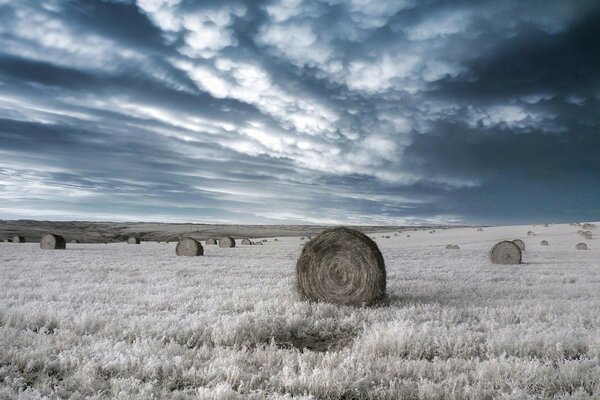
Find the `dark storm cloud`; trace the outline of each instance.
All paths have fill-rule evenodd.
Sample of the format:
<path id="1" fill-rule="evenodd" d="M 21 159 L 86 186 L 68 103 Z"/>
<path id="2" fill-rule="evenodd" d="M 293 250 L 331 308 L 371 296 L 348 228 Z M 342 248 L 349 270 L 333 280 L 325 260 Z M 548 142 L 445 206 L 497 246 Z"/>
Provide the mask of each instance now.
<path id="1" fill-rule="evenodd" d="M 3 217 L 134 219 L 168 219 L 243 222 L 329 222 L 333 223 L 476 222 L 484 223 L 600 219 L 600 137 L 597 112 L 600 105 L 600 7 L 594 1 L 467 1 L 463 2 L 354 0 L 186 1 L 175 0 L 0 2 L 0 211 Z"/>

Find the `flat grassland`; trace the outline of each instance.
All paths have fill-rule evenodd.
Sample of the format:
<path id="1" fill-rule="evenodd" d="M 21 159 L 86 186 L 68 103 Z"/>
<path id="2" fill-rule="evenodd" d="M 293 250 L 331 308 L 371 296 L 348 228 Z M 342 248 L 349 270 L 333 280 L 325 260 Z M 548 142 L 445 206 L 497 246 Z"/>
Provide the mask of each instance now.
<path id="1" fill-rule="evenodd" d="M 332 399 L 575 399 L 600 398 L 600 239 L 583 240 L 572 225 L 488 227 L 481 232 L 468 228 L 427 231 L 373 234 L 387 262 L 387 304 L 372 308 L 354 308 L 297 301 L 294 289 L 295 264 L 303 242 L 297 237 L 270 238 L 264 246 L 239 246 L 230 250 L 206 245 L 204 257 L 175 257 L 175 243 L 109 244 L 68 244 L 64 251 L 42 251 L 37 243 L 0 243 L 0 398 L 83 398 Z M 515 266 L 491 265 L 486 254 L 497 240 L 517 238 L 525 240 L 524 264 Z M 586 241 L 589 251 L 575 251 L 575 243 Z M 459 244 L 461 250 L 445 250 L 448 243 Z M 549 247 L 541 247 L 540 240 L 548 240 Z"/>

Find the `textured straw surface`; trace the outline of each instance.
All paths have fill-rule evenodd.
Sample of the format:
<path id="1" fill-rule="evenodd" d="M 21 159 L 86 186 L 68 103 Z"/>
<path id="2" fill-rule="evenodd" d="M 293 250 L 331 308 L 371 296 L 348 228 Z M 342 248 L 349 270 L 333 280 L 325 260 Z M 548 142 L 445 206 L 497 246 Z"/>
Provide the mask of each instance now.
<path id="1" fill-rule="evenodd" d="M 521 251 L 524 251 L 525 249 L 525 244 L 522 240 L 518 239 L 514 239 L 516 240 L 513 240 L 513 243 L 517 245 Z"/>
<path id="2" fill-rule="evenodd" d="M 576 245 L 576 249 L 579 250 L 587 250 L 588 248 L 586 243 L 579 243 Z"/>
<path id="3" fill-rule="evenodd" d="M 506 265 L 513 264 L 520 264 L 522 260 L 521 250 L 518 245 L 513 242 L 503 241 L 498 243 L 491 249 L 490 254 L 490 261 L 495 264 L 502 264 Z"/>
<path id="4" fill-rule="evenodd" d="M 132 236 L 131 236 L 127 239 L 127 243 L 130 244 L 140 244 L 140 239 L 136 237 Z"/>
<path id="5" fill-rule="evenodd" d="M 226 236 L 219 239 L 219 247 L 222 248 L 230 248 L 235 247 L 236 244 L 234 238 L 227 236 Z"/>
<path id="6" fill-rule="evenodd" d="M 66 249 L 66 242 L 63 237 L 59 235 L 50 234 L 46 234 L 41 237 L 40 243 L 40 247 L 45 250 L 62 249 Z"/>
<path id="7" fill-rule="evenodd" d="M 297 288 L 301 299 L 305 300 L 322 301 L 335 304 L 359 306 L 364 305 L 371 305 L 383 299 L 385 295 L 386 281 L 386 272 L 383 257 L 374 241 L 359 231 L 347 228 L 333 228 L 323 232 L 305 245 L 297 263 Z"/>
<path id="8" fill-rule="evenodd" d="M 203 248 L 201 244 L 196 240 L 192 238 L 184 238 L 177 243 L 176 250 L 176 256 L 199 256 L 203 255 Z"/>
<path id="9" fill-rule="evenodd" d="M 214 238 L 210 238 L 206 239 L 206 244 L 209 245 L 215 245 L 217 244 L 217 240 Z"/>
<path id="10" fill-rule="evenodd" d="M 252 245 L 252 243 L 248 238 L 244 238 L 241 242 L 242 245 Z"/>
<path id="11" fill-rule="evenodd" d="M 14 243 L 25 243 L 25 238 L 22 236 L 21 236 L 15 235 L 17 236 L 13 236 L 12 241 Z"/>

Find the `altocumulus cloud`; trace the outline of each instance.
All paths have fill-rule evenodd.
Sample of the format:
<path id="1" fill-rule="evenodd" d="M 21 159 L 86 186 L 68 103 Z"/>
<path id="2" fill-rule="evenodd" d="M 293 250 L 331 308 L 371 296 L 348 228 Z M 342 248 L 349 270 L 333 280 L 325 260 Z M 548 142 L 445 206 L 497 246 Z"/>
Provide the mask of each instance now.
<path id="1" fill-rule="evenodd" d="M 154 220 L 254 223 L 353 223 L 360 224 L 533 222 L 600 219 L 600 6 L 594 1 L 467 1 L 451 4 L 441 1 L 330 0 L 212 1 L 157 0 L 117 1 L 0 1 L 0 215 L 7 218 Z"/>

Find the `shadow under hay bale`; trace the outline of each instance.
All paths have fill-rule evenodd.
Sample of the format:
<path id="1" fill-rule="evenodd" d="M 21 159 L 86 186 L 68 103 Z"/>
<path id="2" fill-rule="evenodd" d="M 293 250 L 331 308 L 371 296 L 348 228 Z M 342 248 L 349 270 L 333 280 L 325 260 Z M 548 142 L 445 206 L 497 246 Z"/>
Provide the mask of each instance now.
<path id="1" fill-rule="evenodd" d="M 386 280 L 386 273 L 384 259 L 375 242 L 359 231 L 348 228 L 340 227 L 326 230 L 305 245 L 296 265 L 298 294 L 302 300 L 322 301 L 339 305 L 366 306 L 380 302 L 385 296 Z"/>
<path id="2" fill-rule="evenodd" d="M 217 240 L 214 238 L 208 238 L 208 240 L 207 238 L 205 242 L 206 244 L 207 245 L 215 245 L 217 244 Z"/>
<path id="3" fill-rule="evenodd" d="M 576 250 L 588 250 L 588 247 L 586 243 L 578 243 L 576 246 Z"/>
<path id="4" fill-rule="evenodd" d="M 525 243 L 520 239 L 516 239 L 511 242 L 518 246 L 521 251 L 524 251 L 525 249 Z"/>
<path id="5" fill-rule="evenodd" d="M 23 236 L 15 235 L 14 237 L 13 235 L 12 242 L 15 243 L 25 243 L 26 240 L 25 239 Z"/>
<path id="6" fill-rule="evenodd" d="M 127 240 L 127 244 L 140 244 L 141 242 L 139 238 L 134 236 L 130 236 Z"/>
<path id="7" fill-rule="evenodd" d="M 176 256 L 189 256 L 191 257 L 196 256 L 201 256 L 204 254 L 202 245 L 196 239 L 188 237 L 183 239 L 179 241 L 176 247 Z"/>
<path id="8" fill-rule="evenodd" d="M 490 261 L 494 264 L 504 264 L 502 265 L 520 264 L 522 261 L 522 255 L 521 250 L 519 246 L 513 242 L 507 241 L 502 241 L 493 246 L 489 254 Z"/>
<path id="9" fill-rule="evenodd" d="M 222 248 L 231 248 L 235 247 L 236 244 L 234 238 L 227 236 L 225 236 L 219 239 L 219 247 Z"/>
<path id="10" fill-rule="evenodd" d="M 549 245 L 548 241 L 544 240 L 543 240 L 540 242 L 541 246 L 547 246 Z"/>
<path id="11" fill-rule="evenodd" d="M 47 250 L 64 249 L 66 248 L 66 242 L 63 236 L 52 234 L 46 234 L 41 237 L 40 244 L 41 249 Z"/>
<path id="12" fill-rule="evenodd" d="M 254 244 L 249 240 L 251 239 L 245 238 L 243 240 L 242 238 L 241 245 L 250 245 Z"/>

